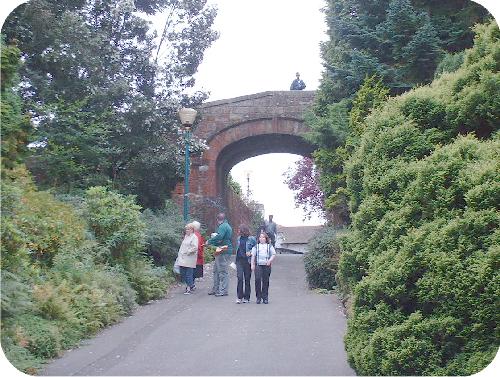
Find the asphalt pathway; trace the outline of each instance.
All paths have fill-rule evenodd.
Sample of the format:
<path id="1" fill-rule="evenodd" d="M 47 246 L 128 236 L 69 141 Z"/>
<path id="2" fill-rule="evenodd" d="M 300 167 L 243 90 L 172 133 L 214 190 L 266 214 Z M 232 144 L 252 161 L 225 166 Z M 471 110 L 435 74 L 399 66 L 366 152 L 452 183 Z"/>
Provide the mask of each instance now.
<path id="1" fill-rule="evenodd" d="M 40 374 L 47 375 L 104 375 L 108 376 L 149 375 L 318 375 L 355 375 L 354 371 L 349 367 L 343 344 L 346 322 L 339 300 L 333 295 L 318 294 L 307 289 L 302 255 L 280 254 L 273 265 L 270 283 L 269 304 L 256 304 L 252 285 L 252 302 L 247 304 L 235 304 L 236 278 L 233 270 L 231 274 L 229 296 L 217 297 L 207 295 L 212 282 L 211 270 L 205 272 L 205 279 L 197 283 L 197 291 L 191 295 L 183 295 L 183 287 L 176 287 L 169 292 L 166 298 L 141 307 L 132 316 L 117 324 L 104 330 L 94 338 L 86 341 L 78 348 L 66 352 L 62 357 L 51 362 Z"/>

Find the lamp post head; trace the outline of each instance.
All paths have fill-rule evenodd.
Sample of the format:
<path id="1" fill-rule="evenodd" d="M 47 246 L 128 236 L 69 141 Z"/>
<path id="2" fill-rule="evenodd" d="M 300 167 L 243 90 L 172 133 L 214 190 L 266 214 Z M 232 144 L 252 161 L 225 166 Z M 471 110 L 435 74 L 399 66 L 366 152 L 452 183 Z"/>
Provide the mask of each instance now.
<path id="1" fill-rule="evenodd" d="M 192 125 L 193 124 L 197 114 L 197 110 L 190 108 L 181 108 L 178 112 L 179 117 L 183 126 L 189 129 Z"/>

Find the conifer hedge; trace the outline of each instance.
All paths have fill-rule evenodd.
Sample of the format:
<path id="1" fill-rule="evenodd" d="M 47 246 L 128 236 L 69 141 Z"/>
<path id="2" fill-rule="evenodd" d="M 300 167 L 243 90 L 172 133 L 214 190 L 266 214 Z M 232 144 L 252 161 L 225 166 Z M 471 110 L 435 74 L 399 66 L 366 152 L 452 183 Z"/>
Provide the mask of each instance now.
<path id="1" fill-rule="evenodd" d="M 362 375 L 467 375 L 481 371 L 494 357 L 500 343 L 500 301 L 500 254 L 498 225 L 500 221 L 500 140 L 498 130 L 500 122 L 500 32 L 495 22 L 477 27 L 474 47 L 465 53 L 464 62 L 457 71 L 443 74 L 431 84 L 391 99 L 366 119 L 361 141 L 345 167 L 352 220 L 351 231 L 342 239 L 342 250 L 337 277 L 341 291 L 350 295 L 353 303 L 345 343 L 351 365 Z"/>

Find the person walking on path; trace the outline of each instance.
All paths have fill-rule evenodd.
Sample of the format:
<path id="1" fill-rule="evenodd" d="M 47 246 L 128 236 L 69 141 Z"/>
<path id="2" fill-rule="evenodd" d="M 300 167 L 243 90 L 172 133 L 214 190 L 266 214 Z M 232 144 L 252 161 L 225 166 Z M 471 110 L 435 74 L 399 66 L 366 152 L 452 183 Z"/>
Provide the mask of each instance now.
<path id="1" fill-rule="evenodd" d="M 269 292 L 269 281 L 271 273 L 271 266 L 276 256 L 275 248 L 270 244 L 270 240 L 267 234 L 263 233 L 259 236 L 259 243 L 252 248 L 251 270 L 255 272 L 255 277 L 256 303 L 260 304 L 262 300 L 264 304 L 268 304 Z"/>
<path id="2" fill-rule="evenodd" d="M 220 252 L 216 252 L 213 271 L 213 289 L 207 294 L 218 296 L 228 296 L 229 275 L 228 272 L 228 267 L 233 248 L 231 239 L 232 237 L 232 229 L 225 217 L 225 213 L 219 213 L 217 216 L 217 220 L 218 226 L 215 235 L 209 239 L 207 243 L 210 245 L 216 246 Z"/>
<path id="3" fill-rule="evenodd" d="M 180 269 L 181 281 L 186 284 L 186 288 L 184 294 L 188 295 L 192 293 L 192 287 L 194 286 L 193 273 L 196 266 L 197 253 L 198 249 L 198 239 L 194 233 L 194 227 L 192 223 L 190 223 L 185 226 L 185 235 L 178 252 L 177 263 Z"/>
<path id="4" fill-rule="evenodd" d="M 300 74 L 298 71 L 296 74 L 296 79 L 294 80 L 293 81 L 290 87 L 290 90 L 301 90 L 305 89 L 306 85 L 303 80 L 300 79 Z"/>
<path id="5" fill-rule="evenodd" d="M 201 224 L 197 221 L 193 221 L 192 224 L 194 228 L 194 233 L 198 240 L 198 250 L 197 255 L 196 266 L 194 272 L 193 283 L 192 290 L 195 289 L 195 279 L 203 277 L 204 255 L 204 248 L 205 240 L 200 232 Z"/>
<path id="6" fill-rule="evenodd" d="M 265 232 L 269 237 L 271 241 L 272 246 L 275 247 L 276 238 L 277 230 L 277 225 L 273 220 L 273 215 L 269 215 L 269 219 L 270 220 L 265 223 Z"/>
<path id="7" fill-rule="evenodd" d="M 247 224 L 241 224 L 239 228 L 239 235 L 237 239 L 236 246 L 237 249 L 236 254 L 237 286 L 237 299 L 236 303 L 240 304 L 250 302 L 251 287 L 250 283 L 251 275 L 251 250 L 257 243 L 256 238 L 250 235 L 250 230 Z"/>

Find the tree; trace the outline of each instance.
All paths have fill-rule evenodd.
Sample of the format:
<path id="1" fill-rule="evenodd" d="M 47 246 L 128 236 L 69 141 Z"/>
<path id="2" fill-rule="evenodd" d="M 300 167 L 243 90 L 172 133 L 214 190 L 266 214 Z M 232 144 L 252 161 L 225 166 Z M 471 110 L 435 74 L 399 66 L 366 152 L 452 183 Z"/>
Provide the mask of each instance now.
<path id="1" fill-rule="evenodd" d="M 1 135 L 1 157 L 2 173 L 5 168 L 12 169 L 16 163 L 20 162 L 27 151 L 27 145 L 32 128 L 28 117 L 22 112 L 22 103 L 20 97 L 13 89 L 17 83 L 18 79 L 17 73 L 20 63 L 19 61 L 20 53 L 19 49 L 14 45 L 6 46 L 3 37 L 0 39 L 1 55 L 1 116 L 2 120 Z"/>
<path id="2" fill-rule="evenodd" d="M 357 124 L 362 133 L 344 167 L 352 226 L 341 241 L 341 253 L 336 279 L 340 290 L 352 305 L 345 341 L 349 361 L 359 375 L 469 375 L 479 371 L 491 362 L 498 350 L 497 323 L 499 319 L 496 298 L 500 291 L 500 282 L 497 263 L 499 252 L 497 239 L 499 222 L 498 199 L 500 192 L 498 127 L 494 127 L 500 120 L 498 97 L 494 93 L 499 91 L 498 54 L 500 43 L 500 32 L 495 22 L 476 26 L 477 35 L 473 48 L 465 52 L 463 65 L 453 73 L 444 74 L 430 84 L 413 89 L 403 95 L 390 98 Z"/>
<path id="3" fill-rule="evenodd" d="M 313 155 L 320 174 L 321 187 L 325 195 L 325 208 L 345 223 L 349 221 L 348 198 L 345 189 L 344 163 L 348 160 L 364 131 L 364 120 L 372 109 L 377 107 L 387 96 L 405 92 L 415 86 L 428 83 L 432 80 L 439 62 L 446 52 L 455 52 L 471 45 L 473 33 L 470 29 L 471 25 L 486 18 L 489 14 L 484 8 L 470 1 L 456 0 L 441 2 L 426 0 L 385 0 L 381 1 L 341 0 L 330 0 L 325 10 L 330 40 L 322 44 L 321 49 L 325 69 L 313 108 L 313 114 L 305 120 L 312 130 L 307 137 L 317 148 Z M 485 128 L 487 133 L 491 131 L 488 124 Z"/>
<path id="4" fill-rule="evenodd" d="M 324 205 L 324 198 L 318 182 L 319 177 L 318 173 L 314 167 L 313 160 L 307 157 L 304 157 L 295 163 L 295 169 L 290 168 L 283 174 L 285 178 L 285 184 L 287 184 L 290 190 L 294 191 L 294 198 L 296 207 L 302 207 L 307 217 L 310 218 L 313 212 L 317 212 L 322 213 Z"/>
<path id="5" fill-rule="evenodd" d="M 440 2 L 428 0 L 394 0 L 372 1 L 348 0 L 330 0 L 325 11 L 328 28 L 329 40 L 322 44 L 322 54 L 325 68 L 317 100 L 316 109 L 317 114 L 324 114 L 326 105 L 352 96 L 358 89 L 365 77 L 375 75 L 382 78 L 384 84 L 390 88 L 392 94 L 401 93 L 418 84 L 430 82 L 441 55 L 440 51 L 455 52 L 471 46 L 473 34 L 469 27 L 485 19 L 490 15 L 483 7 L 471 1 L 455 0 Z"/>
<path id="6" fill-rule="evenodd" d="M 17 39 L 25 63 L 21 73 L 21 91 L 25 104 L 37 125 L 37 141 L 34 155 L 29 164 L 41 185 L 66 190 L 84 189 L 94 184 L 108 184 L 125 193 L 136 194 L 141 205 L 161 207 L 175 185 L 182 178 L 181 161 L 182 134 L 175 110 L 180 106 L 196 106 L 206 97 L 203 92 L 188 96 L 184 92 L 195 84 L 193 77 L 206 49 L 219 35 L 211 29 L 217 10 L 206 5 L 206 1 L 150 0 L 110 2 L 104 1 L 72 1 L 34 0 L 17 8 L 6 21 L 3 30 L 9 40 Z M 161 46 L 155 46 L 155 33 L 151 33 L 150 24 L 144 17 L 163 10 L 167 18 Z M 200 144 L 194 139 L 193 148 L 200 148 Z M 52 166 L 50 174 L 45 169 Z"/>

